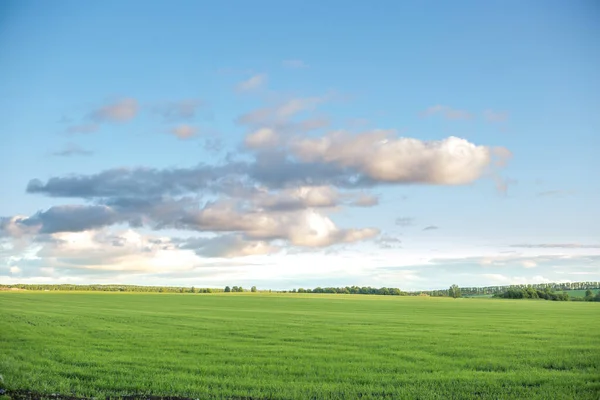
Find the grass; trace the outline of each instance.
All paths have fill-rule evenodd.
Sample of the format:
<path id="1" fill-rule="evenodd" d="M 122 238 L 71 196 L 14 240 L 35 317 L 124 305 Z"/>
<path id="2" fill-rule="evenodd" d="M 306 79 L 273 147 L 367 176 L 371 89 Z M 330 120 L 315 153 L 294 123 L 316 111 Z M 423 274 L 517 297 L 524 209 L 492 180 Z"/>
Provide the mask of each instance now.
<path id="1" fill-rule="evenodd" d="M 569 399 L 598 399 L 600 395 L 600 307 L 599 303 L 374 296 L 357 295 L 191 294 L 35 293 L 0 293 L 0 369 L 6 389 L 90 396 L 122 396 L 134 394 L 172 395 L 217 399 L 236 398 L 269 399 L 352 399 L 356 398 L 423 399 L 506 399 L 510 398 Z"/>
<path id="2" fill-rule="evenodd" d="M 566 293 L 568 293 L 570 297 L 585 297 L 586 290 L 585 289 L 583 290 L 567 290 Z M 600 292 L 600 289 L 591 289 L 594 295 Z"/>

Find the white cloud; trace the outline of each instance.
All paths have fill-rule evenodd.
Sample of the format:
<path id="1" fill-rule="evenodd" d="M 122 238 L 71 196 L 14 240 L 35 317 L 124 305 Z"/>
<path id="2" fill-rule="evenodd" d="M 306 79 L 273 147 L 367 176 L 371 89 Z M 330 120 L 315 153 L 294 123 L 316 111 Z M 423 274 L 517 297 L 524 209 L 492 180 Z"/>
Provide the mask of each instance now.
<path id="1" fill-rule="evenodd" d="M 261 128 L 249 134 L 245 138 L 245 144 L 247 147 L 256 149 L 263 148 L 272 148 L 278 145 L 279 141 L 279 136 L 273 129 L 269 128 Z"/>
<path id="2" fill-rule="evenodd" d="M 266 84 L 267 80 L 267 74 L 257 74 L 242 82 L 237 85 L 236 89 L 240 92 L 244 92 L 249 91 L 256 90 L 260 88 Z"/>
<path id="3" fill-rule="evenodd" d="M 391 131 L 372 131 L 357 135 L 351 135 L 344 132 L 332 132 L 321 138 L 298 138 L 291 143 L 291 150 L 301 161 L 330 163 L 345 167 L 352 167 L 374 180 L 382 182 L 417 182 L 448 185 L 457 185 L 469 183 L 479 178 L 486 170 L 491 162 L 492 150 L 488 147 L 475 145 L 464 139 L 453 137 L 438 141 L 423 141 L 411 138 L 394 138 Z"/>

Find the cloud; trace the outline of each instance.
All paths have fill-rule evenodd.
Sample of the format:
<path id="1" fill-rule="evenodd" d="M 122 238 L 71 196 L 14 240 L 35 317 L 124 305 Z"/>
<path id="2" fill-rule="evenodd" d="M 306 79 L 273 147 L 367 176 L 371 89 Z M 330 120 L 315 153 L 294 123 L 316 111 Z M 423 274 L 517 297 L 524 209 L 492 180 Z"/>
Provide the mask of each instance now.
<path id="1" fill-rule="evenodd" d="M 257 74 L 244 81 L 240 83 L 235 87 L 238 92 L 244 92 L 256 90 L 260 88 L 266 84 L 267 80 L 267 74 Z"/>
<path id="2" fill-rule="evenodd" d="M 380 235 L 375 241 L 379 246 L 379 247 L 383 249 L 388 249 L 399 248 L 402 246 L 400 246 L 402 242 L 398 237 L 387 235 Z"/>
<path id="3" fill-rule="evenodd" d="M 164 121 L 171 122 L 195 118 L 197 109 L 203 105 L 202 101 L 198 99 L 183 99 L 185 100 L 172 101 L 152 107 L 152 112 L 162 117 Z"/>
<path id="4" fill-rule="evenodd" d="M 521 265 L 525 268 L 533 268 L 537 267 L 537 263 L 535 261 L 529 260 L 523 260 L 521 263 Z"/>
<path id="5" fill-rule="evenodd" d="M 96 132 L 98 129 L 98 124 L 92 123 L 86 123 L 88 124 L 83 124 L 75 125 L 68 127 L 66 131 L 70 134 L 84 134 Z"/>
<path id="6" fill-rule="evenodd" d="M 306 247 L 324 247 L 339 243 L 348 243 L 367 239 L 378 235 L 378 230 L 372 228 L 358 229 L 340 229 L 327 217 L 311 209 L 289 212 L 280 212 L 258 211 L 243 212 L 231 201 L 222 201 L 210 204 L 198 212 L 191 213 L 182 219 L 179 228 L 184 228 L 215 232 L 243 232 L 247 238 L 258 240 L 273 240 L 280 239 L 289 241 L 292 245 Z"/>
<path id="7" fill-rule="evenodd" d="M 218 236 L 213 238 L 194 238 L 186 240 L 179 248 L 194 250 L 199 256 L 206 257 L 233 258 L 268 254 L 280 251 L 280 248 L 271 245 L 265 241 L 256 241 L 246 240 L 240 235 L 231 234 L 229 235 Z"/>
<path id="8" fill-rule="evenodd" d="M 450 120 L 469 120 L 475 118 L 472 114 L 464 110 L 455 109 L 451 107 L 442 105 L 437 105 L 430 107 L 421 112 L 421 116 L 426 117 L 437 115 L 440 115 L 444 118 Z"/>
<path id="9" fill-rule="evenodd" d="M 379 198 L 376 196 L 363 193 L 361 193 L 355 200 L 351 202 L 351 205 L 359 207 L 371 207 L 375 206 L 379 204 Z"/>
<path id="10" fill-rule="evenodd" d="M 403 227 L 415 225 L 414 224 L 415 218 L 405 217 L 398 217 L 397 219 L 396 217 L 395 224 Z"/>
<path id="11" fill-rule="evenodd" d="M 298 138 L 291 143 L 291 152 L 302 162 L 315 162 L 334 165 L 361 175 L 366 179 L 376 182 L 397 183 L 424 183 L 446 185 L 457 185 L 469 183 L 477 179 L 485 172 L 491 161 L 492 149 L 484 146 L 477 146 L 463 139 L 452 137 L 438 141 L 423 141 L 416 139 L 393 136 L 393 132 L 389 131 L 376 130 L 356 135 L 351 135 L 344 132 L 332 132 L 320 138 Z"/>
<path id="12" fill-rule="evenodd" d="M 268 128 L 261 128 L 247 135 L 244 142 L 246 147 L 255 149 L 262 148 L 271 148 L 277 146 L 280 140 L 278 135 L 274 129 Z"/>
<path id="13" fill-rule="evenodd" d="M 17 223 L 25 227 L 34 229 L 40 233 L 75 232 L 98 228 L 114 224 L 119 221 L 117 213 L 109 207 L 105 206 L 68 205 L 50 207 L 47 211 L 41 211 L 30 217 L 18 220 Z"/>
<path id="14" fill-rule="evenodd" d="M 428 226 L 424 228 L 423 227 L 423 231 L 438 230 L 439 228 L 439 227 L 431 225 L 432 226 Z"/>
<path id="15" fill-rule="evenodd" d="M 323 103 L 331 98 L 331 95 L 319 96 L 299 98 L 292 98 L 279 102 L 272 106 L 260 108 L 244 114 L 237 119 L 237 123 L 244 125 L 257 126 L 262 127 L 289 122 L 289 119 L 302 112 L 314 110 L 318 105 Z"/>
<path id="16" fill-rule="evenodd" d="M 135 118 L 138 112 L 139 108 L 137 100 L 133 98 L 124 98 L 114 103 L 106 105 L 95 110 L 90 114 L 91 118 L 100 122 L 126 122 Z"/>
<path id="17" fill-rule="evenodd" d="M 288 189 L 285 189 L 275 193 L 265 190 L 256 191 L 252 198 L 252 203 L 259 209 L 264 209 L 276 211 L 291 210 L 296 210 L 310 208 L 335 207 L 339 202 L 341 197 L 339 192 L 333 188 L 328 186 L 316 186 L 310 187 L 306 186 Z"/>
<path id="18" fill-rule="evenodd" d="M 487 122 L 496 123 L 505 122 L 508 120 L 509 116 L 507 112 L 503 111 L 497 111 L 491 110 L 487 109 L 489 110 L 485 110 L 483 114 L 484 118 Z"/>
<path id="19" fill-rule="evenodd" d="M 67 144 L 63 150 L 57 151 L 52 153 L 53 156 L 65 157 L 76 156 L 89 156 L 93 154 L 93 152 L 82 148 L 75 144 L 69 143 L 71 144 Z"/>
<path id="20" fill-rule="evenodd" d="M 298 59 L 290 59 L 288 60 L 284 60 L 282 63 L 283 66 L 288 68 L 295 69 L 301 69 L 310 67 L 303 61 Z"/>
<path id="21" fill-rule="evenodd" d="M 178 139 L 183 140 L 190 139 L 196 136 L 198 131 L 199 130 L 195 127 L 190 125 L 184 124 L 182 124 L 177 126 L 170 129 L 169 132 L 170 133 L 178 138 Z"/>

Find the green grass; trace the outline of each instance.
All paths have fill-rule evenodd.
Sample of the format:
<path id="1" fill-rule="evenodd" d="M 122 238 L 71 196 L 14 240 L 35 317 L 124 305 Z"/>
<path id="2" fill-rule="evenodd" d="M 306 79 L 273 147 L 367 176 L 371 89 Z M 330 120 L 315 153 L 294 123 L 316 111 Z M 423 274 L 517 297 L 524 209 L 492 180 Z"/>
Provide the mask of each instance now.
<path id="1" fill-rule="evenodd" d="M 585 289 L 583 290 L 567 290 L 566 293 L 568 293 L 570 297 L 585 297 L 586 290 Z M 600 289 L 591 289 L 594 295 L 600 292 Z"/>
<path id="2" fill-rule="evenodd" d="M 7 389 L 91 396 L 118 396 L 132 394 L 176 395 L 199 398 L 312 399 L 388 398 L 393 399 L 503 399 L 508 398 L 571 399 L 596 399 L 600 398 L 600 303 L 371 296 L 359 295 L 163 294 L 51 293 L 0 293 L 0 371 Z"/>

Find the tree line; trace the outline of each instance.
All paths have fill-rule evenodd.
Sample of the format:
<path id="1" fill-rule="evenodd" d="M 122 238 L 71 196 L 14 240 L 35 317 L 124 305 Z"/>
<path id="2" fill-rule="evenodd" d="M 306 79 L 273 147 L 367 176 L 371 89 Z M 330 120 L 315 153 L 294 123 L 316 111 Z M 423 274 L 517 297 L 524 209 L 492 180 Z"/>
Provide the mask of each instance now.
<path id="1" fill-rule="evenodd" d="M 595 296 L 591 289 L 586 290 L 585 297 L 570 297 L 568 292 L 564 291 L 559 293 L 555 292 L 550 288 L 545 288 L 544 290 L 536 289 L 530 287 L 528 288 L 511 288 L 504 292 L 496 294 L 492 297 L 514 299 L 542 299 L 556 301 L 591 301 L 600 302 L 600 291 Z"/>
<path id="2" fill-rule="evenodd" d="M 517 299 L 526 298 L 543 299 L 559 301 L 571 300 L 586 301 L 600 301 L 600 293 L 594 296 L 591 289 L 600 289 L 600 282 L 575 282 L 571 283 L 552 283 L 521 285 L 515 285 L 480 287 L 460 287 L 454 284 L 447 289 L 424 291 L 403 291 L 399 288 L 387 287 L 378 288 L 369 286 L 317 287 L 312 289 L 301 288 L 289 290 L 258 290 L 256 286 L 252 286 L 249 290 L 239 286 L 227 286 L 223 288 L 199 288 L 193 287 L 153 286 L 125 285 L 112 284 L 102 285 L 98 284 L 88 285 L 62 284 L 30 284 L 0 285 L 0 290 L 17 289 L 47 291 L 83 291 L 173 293 L 218 293 L 263 292 L 286 293 L 318 293 L 341 294 L 381 295 L 398 296 L 419 296 L 451 297 L 456 298 L 490 294 L 498 298 L 513 298 Z M 558 290 L 570 290 L 570 288 L 583 289 L 588 289 L 585 297 L 569 297 L 568 293 L 557 293 Z"/>

